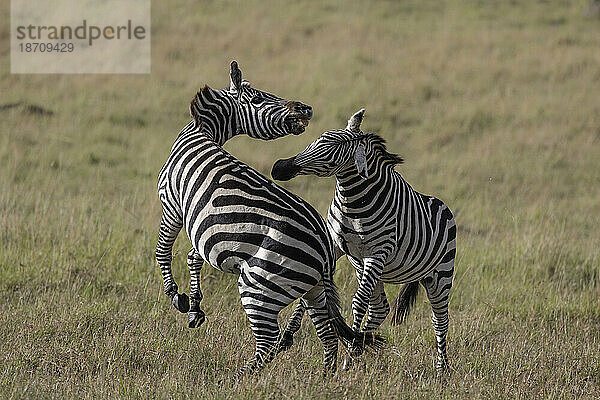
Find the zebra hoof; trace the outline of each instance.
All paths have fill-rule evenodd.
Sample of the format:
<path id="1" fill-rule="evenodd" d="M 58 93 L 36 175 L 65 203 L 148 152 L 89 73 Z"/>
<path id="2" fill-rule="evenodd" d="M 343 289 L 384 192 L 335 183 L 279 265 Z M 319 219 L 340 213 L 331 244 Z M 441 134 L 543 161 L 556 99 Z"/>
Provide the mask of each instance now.
<path id="1" fill-rule="evenodd" d="M 188 327 L 191 328 L 196 328 L 200 326 L 201 324 L 205 322 L 206 318 L 205 319 L 205 314 L 202 310 L 198 310 L 198 311 L 188 313 Z"/>
<path id="2" fill-rule="evenodd" d="M 175 294 L 172 299 L 172 303 L 175 308 L 182 313 L 186 313 L 189 311 L 190 307 L 189 298 L 185 293 L 180 293 L 182 294 Z"/>
<path id="3" fill-rule="evenodd" d="M 442 366 L 436 366 L 436 380 L 440 383 L 445 384 L 450 375 L 450 369 L 447 363 Z"/>

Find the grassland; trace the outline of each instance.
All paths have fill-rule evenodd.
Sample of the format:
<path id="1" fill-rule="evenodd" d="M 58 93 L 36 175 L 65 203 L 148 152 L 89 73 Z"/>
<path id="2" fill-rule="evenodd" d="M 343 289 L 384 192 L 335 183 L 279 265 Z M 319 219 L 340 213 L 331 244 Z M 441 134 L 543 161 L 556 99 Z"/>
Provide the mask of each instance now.
<path id="1" fill-rule="evenodd" d="M 153 1 L 152 74 L 139 76 L 89 75 L 11 75 L 9 65 L 9 6 L 3 2 L 0 14 L 0 110 L 0 398 L 353 398 L 599 398 L 600 390 L 600 20 L 583 16 L 587 1 L 404 1 L 361 2 Z M 321 347 L 307 319 L 297 337 L 296 346 L 269 365 L 263 373 L 237 386 L 221 385 L 252 355 L 254 344 L 235 287 L 235 277 L 204 267 L 202 283 L 207 321 L 199 330 L 190 330 L 162 293 L 162 281 L 153 255 L 161 209 L 155 191 L 156 177 L 180 128 L 188 121 L 187 105 L 200 85 L 226 86 L 228 62 L 235 57 L 254 86 L 313 105 L 316 114 L 306 134 L 265 143 L 238 136 L 225 148 L 266 175 L 275 159 L 295 154 L 324 130 L 343 126 L 351 112 L 366 106 L 365 130 L 380 133 L 407 162 L 398 169 L 416 189 L 439 196 L 455 211 L 458 228 L 458 250 L 449 339 L 452 374 L 444 387 L 436 383 L 433 365 L 435 353 L 427 300 L 421 295 L 414 315 L 401 328 L 381 327 L 391 344 L 383 354 L 367 356 L 360 367 L 324 381 L 321 375 Z M 325 213 L 333 191 L 333 180 L 298 178 L 284 185 Z M 346 260 L 339 262 L 336 278 L 342 293 L 344 314 L 350 318 L 350 299 L 356 283 Z M 174 270 L 180 286 L 189 291 L 185 260 L 189 244 L 183 234 L 175 244 Z M 394 298 L 399 288 L 389 287 L 388 296 Z"/>

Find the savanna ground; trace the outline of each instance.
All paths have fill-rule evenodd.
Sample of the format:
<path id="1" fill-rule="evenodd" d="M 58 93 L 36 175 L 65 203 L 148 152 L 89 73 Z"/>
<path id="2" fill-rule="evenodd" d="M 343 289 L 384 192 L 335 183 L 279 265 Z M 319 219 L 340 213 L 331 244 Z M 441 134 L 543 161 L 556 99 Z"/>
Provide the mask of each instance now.
<path id="1" fill-rule="evenodd" d="M 600 19 L 583 15 L 588 1 L 415 1 L 364 2 L 154 1 L 152 25 L 152 75 L 11 75 L 9 65 L 9 5 L 2 3 L 0 41 L 0 398 L 228 397 L 247 398 L 599 398 L 600 387 Z M 229 60 L 237 58 L 245 76 L 256 87 L 313 105 L 316 113 L 306 134 L 266 143 L 243 137 L 234 138 L 225 148 L 266 175 L 277 158 L 293 155 L 326 129 L 343 127 L 351 112 L 366 106 L 364 130 L 380 133 L 407 162 L 398 169 L 416 189 L 439 196 L 455 211 L 458 230 L 456 277 L 451 300 L 449 342 L 452 373 L 444 387 L 434 379 L 435 352 L 429 305 L 422 293 L 413 316 L 400 328 L 381 327 L 390 344 L 381 354 L 367 356 L 359 368 L 322 380 L 322 348 L 307 318 L 292 350 L 275 359 L 261 374 L 236 386 L 222 385 L 251 357 L 255 345 L 238 297 L 235 278 L 204 266 L 202 284 L 207 323 L 192 331 L 162 293 L 162 280 L 153 255 L 161 209 L 156 194 L 156 177 L 180 128 L 186 124 L 188 103 L 200 85 L 226 86 Z M 306 199 L 325 214 L 334 189 L 334 180 L 301 177 L 283 185 Z M 339 262 L 336 276 L 348 321 L 355 278 L 346 259 Z M 185 257 L 190 244 L 182 234 L 175 245 L 174 271 L 182 289 L 190 290 Z M 399 287 L 388 287 L 388 298 L 395 298 Z"/>

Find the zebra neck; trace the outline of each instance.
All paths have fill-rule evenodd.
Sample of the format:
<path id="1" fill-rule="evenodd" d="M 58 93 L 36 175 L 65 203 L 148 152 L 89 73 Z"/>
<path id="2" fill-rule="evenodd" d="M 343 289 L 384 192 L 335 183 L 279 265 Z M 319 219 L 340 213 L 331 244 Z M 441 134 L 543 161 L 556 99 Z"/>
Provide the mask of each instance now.
<path id="1" fill-rule="evenodd" d="M 397 174 L 394 170 L 394 164 L 387 160 L 374 156 L 372 156 L 367 159 L 368 178 L 364 178 L 358 175 L 356 167 L 353 164 L 341 171 L 336 176 L 336 191 L 335 195 L 339 204 L 349 208 L 361 208 L 373 201 L 373 196 L 387 193 L 395 188 L 398 183 Z"/>
<path id="2" fill-rule="evenodd" d="M 238 125 L 239 127 L 236 103 L 231 94 L 226 89 L 218 90 L 214 90 L 205 86 L 196 96 L 190 105 L 190 111 L 194 120 L 193 133 L 199 133 L 207 136 L 216 143 L 221 146 L 228 140 L 239 133 Z"/>

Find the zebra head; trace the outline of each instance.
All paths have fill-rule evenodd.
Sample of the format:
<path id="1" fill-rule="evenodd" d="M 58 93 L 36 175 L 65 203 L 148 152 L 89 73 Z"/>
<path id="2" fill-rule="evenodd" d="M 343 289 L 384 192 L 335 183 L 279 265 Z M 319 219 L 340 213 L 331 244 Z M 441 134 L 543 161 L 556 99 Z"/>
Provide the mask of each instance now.
<path id="1" fill-rule="evenodd" d="M 298 135 L 304 132 L 313 114 L 312 107 L 297 101 L 290 101 L 252 87 L 249 81 L 242 80 L 242 73 L 236 61 L 232 61 L 230 75 L 230 92 L 236 100 L 238 120 L 238 133 L 244 133 L 251 137 L 266 140 L 278 138 L 290 134 Z"/>
<path id="2" fill-rule="evenodd" d="M 274 179 L 284 181 L 289 180 L 298 175 L 314 175 L 323 177 L 341 174 L 359 175 L 366 180 L 370 175 L 369 170 L 370 160 L 378 156 L 385 161 L 389 160 L 393 165 L 403 162 L 401 158 L 386 151 L 384 139 L 374 134 L 362 132 L 360 128 L 365 109 L 361 109 L 350 118 L 345 129 L 341 130 L 332 130 L 324 132 L 319 138 L 307 146 L 305 150 L 293 157 L 279 160 L 274 164 L 271 174 Z"/>

